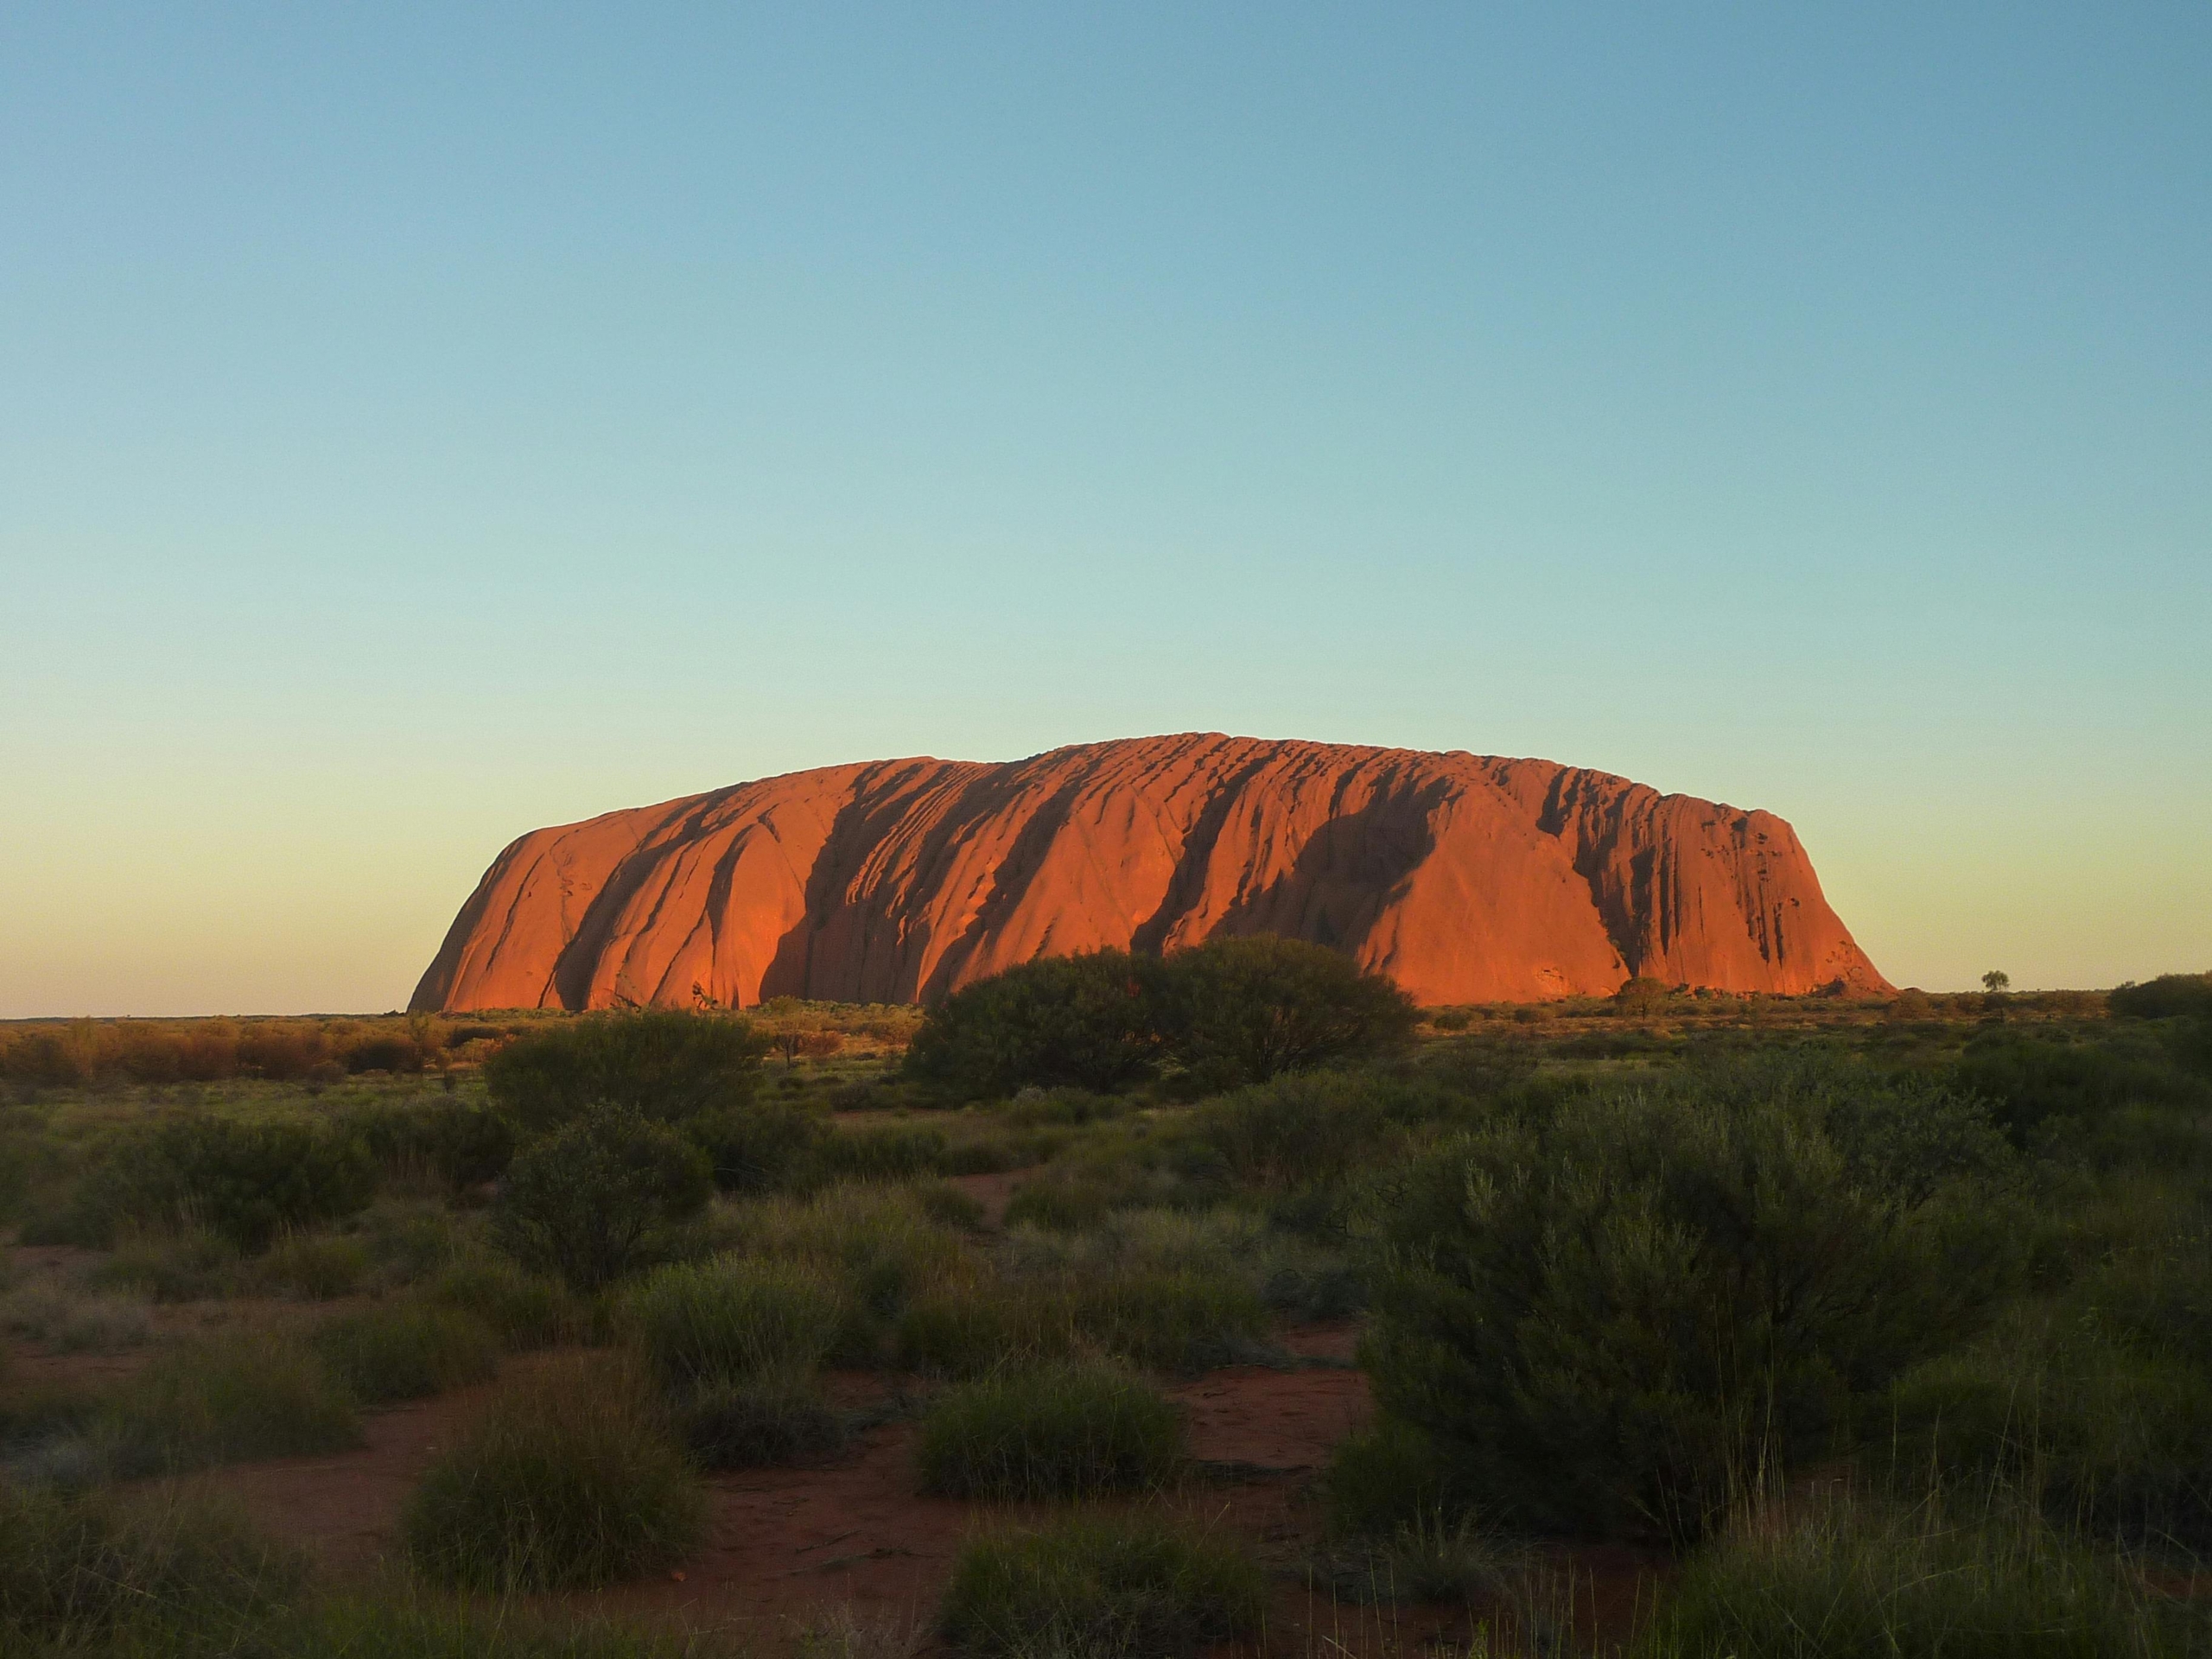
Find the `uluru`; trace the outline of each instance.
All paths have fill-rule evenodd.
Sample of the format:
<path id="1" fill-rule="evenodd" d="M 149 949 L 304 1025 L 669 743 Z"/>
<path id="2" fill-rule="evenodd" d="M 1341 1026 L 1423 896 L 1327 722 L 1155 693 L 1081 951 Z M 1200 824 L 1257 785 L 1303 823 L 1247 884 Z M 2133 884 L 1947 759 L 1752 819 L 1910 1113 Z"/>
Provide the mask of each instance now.
<path id="1" fill-rule="evenodd" d="M 499 855 L 461 910 L 410 1002 L 417 1011 L 754 1004 L 775 996 L 874 1002 L 925 1001 L 1031 958 L 1109 947 L 1160 952 L 1221 937 L 1268 932 L 1328 944 L 1391 976 L 1423 1005 L 1609 995 L 1632 976 L 1739 993 L 1890 988 L 1827 903 L 1796 832 L 1780 817 L 1658 791 L 1619 777 L 1547 761 L 1205 734 L 1082 744 L 1003 764 L 908 758 L 794 772 L 524 834 Z"/>

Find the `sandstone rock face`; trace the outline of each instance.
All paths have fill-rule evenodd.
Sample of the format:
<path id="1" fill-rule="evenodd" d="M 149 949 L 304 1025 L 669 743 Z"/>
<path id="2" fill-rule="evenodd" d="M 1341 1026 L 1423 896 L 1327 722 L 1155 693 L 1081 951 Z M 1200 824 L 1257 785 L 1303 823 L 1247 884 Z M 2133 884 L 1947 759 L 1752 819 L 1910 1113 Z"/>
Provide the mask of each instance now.
<path id="1" fill-rule="evenodd" d="M 779 995 L 860 1001 L 924 1001 L 1031 958 L 1109 946 L 1161 951 L 1222 936 L 1276 932 L 1339 948 L 1430 1005 L 1610 994 L 1631 975 L 1741 992 L 1889 988 L 1827 903 L 1805 852 L 1786 822 L 1547 761 L 1192 734 L 1071 747 L 1006 765 L 913 759 L 812 770 L 529 833 L 501 852 L 459 914 L 410 1005 L 427 1011 L 692 1004 L 701 995 L 740 1007 Z"/>

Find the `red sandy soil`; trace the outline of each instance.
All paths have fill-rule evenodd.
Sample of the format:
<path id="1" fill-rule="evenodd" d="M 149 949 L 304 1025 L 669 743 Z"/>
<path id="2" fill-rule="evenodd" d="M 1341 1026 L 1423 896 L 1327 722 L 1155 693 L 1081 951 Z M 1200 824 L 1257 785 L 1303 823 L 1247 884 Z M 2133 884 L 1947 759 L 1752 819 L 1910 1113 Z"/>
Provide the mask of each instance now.
<path id="1" fill-rule="evenodd" d="M 709 1542 L 668 1576 L 565 1600 L 573 1608 L 745 1636 L 772 1645 L 846 1609 L 869 1625 L 911 1630 L 927 1625 L 963 1541 L 981 1526 L 1039 1521 L 1052 1512 L 1041 1505 L 983 1506 L 915 1495 L 912 1469 L 914 1423 L 904 1419 L 866 1431 L 849 1452 L 823 1466 L 744 1471 L 712 1478 Z M 1201 1475 L 1158 1503 L 1250 1539 L 1281 1586 L 1264 1650 L 1274 1654 L 1396 1652 L 1470 1625 L 1465 1608 L 1361 1609 L 1317 1599 L 1294 1575 L 1316 1539 L 1319 1517 L 1310 1484 L 1337 1443 L 1363 1423 L 1370 1409 L 1365 1376 L 1344 1366 L 1287 1370 L 1242 1365 L 1211 1373 L 1170 1391 L 1189 1411 L 1190 1447 Z M 340 1576 L 370 1575 L 397 1555 L 398 1517 L 406 1496 L 438 1447 L 470 1419 L 488 1390 L 479 1389 L 372 1414 L 365 1448 L 343 1454 L 232 1466 L 202 1478 L 237 1496 L 273 1531 L 306 1545 Z M 1580 1561 L 1585 1599 L 1596 1581 L 1600 1602 L 1628 1605 L 1645 1561 L 1624 1552 L 1617 1560 Z M 1338 1325 L 1286 1332 L 1292 1351 L 1333 1358 L 1348 1353 L 1357 1333 Z M 855 1407 L 884 1397 L 882 1377 L 850 1373 L 832 1379 L 840 1402 Z"/>

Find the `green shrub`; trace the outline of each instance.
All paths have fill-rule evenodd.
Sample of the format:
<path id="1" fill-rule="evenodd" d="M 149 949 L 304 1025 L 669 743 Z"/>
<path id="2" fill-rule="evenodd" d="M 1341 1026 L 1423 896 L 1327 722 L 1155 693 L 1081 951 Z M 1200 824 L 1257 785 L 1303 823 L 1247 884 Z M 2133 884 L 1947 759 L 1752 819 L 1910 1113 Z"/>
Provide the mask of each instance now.
<path id="1" fill-rule="evenodd" d="M 499 1179 L 514 1154 L 517 1136 L 511 1121 L 500 1113 L 476 1103 L 454 1099 L 413 1100 L 356 1108 L 338 1119 L 340 1131 L 357 1140 L 379 1164 L 389 1181 L 429 1180 L 456 1192 Z"/>
<path id="2" fill-rule="evenodd" d="M 1471 1507 L 1467 1494 L 1457 1489 L 1433 1442 L 1419 1429 L 1386 1414 L 1338 1445 L 1321 1482 L 1330 1530 L 1339 1536 L 1386 1538 L 1406 1528 L 1419 1526 L 1433 1516 L 1463 1516 Z"/>
<path id="3" fill-rule="evenodd" d="M 1692 1074 L 1662 1088 L 1568 1100 L 1543 1123 L 1503 1122 L 1419 1159 L 1376 1208 L 1382 1262 L 1376 1283 L 1377 1317 L 1362 1351 L 1382 1408 L 1431 1437 L 1452 1478 L 1474 1501 L 1516 1525 L 1610 1535 L 1649 1531 L 1692 1537 L 1711 1522 L 1741 1483 L 1826 1449 L 1854 1401 L 1872 1398 L 1908 1364 L 1958 1337 L 2003 1281 L 2005 1242 L 1971 1205 L 1936 1201 L 1956 1185 L 1929 1178 L 1921 1203 L 1903 1197 L 1904 1177 L 1951 1155 L 1941 1136 L 1928 1145 L 1822 1073 L 1765 1066 L 1741 1073 Z"/>
<path id="4" fill-rule="evenodd" d="M 518 1155 L 510 1167 L 493 1213 L 494 1233 L 501 1245 L 528 1268 L 556 1273 L 579 1292 L 594 1291 L 667 1251 L 674 1227 L 701 1211 L 711 1193 L 711 1177 L 704 1155 L 675 1133 L 630 1112 L 602 1109 L 589 1112 Z"/>
<path id="5" fill-rule="evenodd" d="M 938 1172 L 946 1150 L 945 1136 L 938 1130 L 886 1126 L 834 1132 L 823 1137 L 812 1148 L 808 1162 L 810 1172 L 819 1180 L 905 1181 Z"/>
<path id="6" fill-rule="evenodd" d="M 274 1334 L 251 1334 L 181 1344 L 157 1355 L 111 1392 L 93 1424 L 93 1438 L 119 1471 L 133 1474 L 183 1471 L 217 1463 L 329 1452 L 359 1445 L 360 1433 L 353 1398 L 318 1357 L 301 1343 Z"/>
<path id="7" fill-rule="evenodd" d="M 2171 974 L 2158 976 L 2147 982 L 2126 984 L 2107 994 L 2107 1003 L 2111 1014 L 2128 1019 L 2157 1019 L 2183 1017 L 2212 1020 L 2212 974 Z"/>
<path id="8" fill-rule="evenodd" d="M 927 1287 L 968 1277 L 976 1270 L 969 1249 L 958 1232 L 932 1218 L 915 1191 L 910 1188 L 844 1184 L 803 1198 L 782 1198 L 757 1201 L 733 1212 L 731 1228 L 748 1255 L 816 1264 L 841 1275 L 858 1306 L 874 1315 L 890 1318 Z"/>
<path id="9" fill-rule="evenodd" d="M 140 1301 L 105 1295 L 86 1296 L 54 1281 L 25 1286 L 0 1300 L 0 1330 L 28 1337 L 60 1352 L 113 1352 L 143 1344 L 152 1338 L 153 1329 L 148 1308 Z"/>
<path id="10" fill-rule="evenodd" d="M 365 1249 L 380 1278 L 389 1283 L 410 1284 L 431 1275 L 454 1260 L 463 1249 L 463 1231 L 454 1213 L 442 1204 L 416 1199 L 385 1198 L 370 1206 L 353 1222 L 350 1234 Z"/>
<path id="11" fill-rule="evenodd" d="M 73 1497 L 0 1483 L 0 1651 L 93 1655 L 144 1651 L 171 1655 L 232 1653 L 245 1647 L 239 1638 L 289 1600 L 305 1576 L 303 1560 L 256 1533 L 233 1504 L 207 1493 L 162 1489 L 124 1497 L 106 1492 Z"/>
<path id="12" fill-rule="evenodd" d="M 1088 1177 L 1081 1171 L 1053 1172 L 1023 1182 L 1011 1194 L 1002 1219 L 1007 1228 L 1033 1227 L 1059 1233 L 1076 1234 L 1094 1230 L 1103 1225 L 1118 1201 L 1127 1201 L 1131 1195 L 1126 1186 Z"/>
<path id="13" fill-rule="evenodd" d="M 837 1279 L 817 1265 L 726 1256 L 705 1262 L 670 1266 L 657 1271 L 632 1290 L 625 1304 L 628 1319 L 654 1372 L 668 1388 L 686 1390 L 772 1370 L 811 1373 L 834 1350 L 849 1317 L 848 1293 Z"/>
<path id="14" fill-rule="evenodd" d="M 243 1268 L 237 1246 L 222 1236 L 200 1229 L 170 1232 L 133 1232 L 118 1238 L 112 1253 L 89 1273 L 88 1282 L 96 1287 L 126 1288 L 162 1303 L 228 1297 L 239 1288 Z"/>
<path id="15" fill-rule="evenodd" d="M 511 1351 L 522 1351 L 553 1345 L 575 1338 L 585 1325 L 584 1312 L 557 1281 L 531 1274 L 505 1257 L 484 1255 L 455 1260 L 423 1286 L 422 1294 L 430 1300 L 465 1311 L 486 1325 Z"/>
<path id="16" fill-rule="evenodd" d="M 1181 1270 L 1117 1268 L 1013 1282 L 983 1281 L 944 1285 L 916 1299 L 896 1323 L 894 1355 L 904 1368 L 948 1376 L 976 1376 L 1003 1367 L 1060 1357 L 1084 1349 L 1154 1369 L 1192 1372 L 1233 1357 L 1265 1335 L 1268 1322 L 1265 1306 L 1253 1289 L 1226 1276 Z"/>
<path id="17" fill-rule="evenodd" d="M 709 1157 L 716 1187 L 728 1193 L 766 1192 L 785 1184 L 811 1163 L 810 1154 L 832 1132 L 818 1114 L 798 1106 L 771 1103 L 713 1111 L 690 1120 L 684 1132 Z"/>
<path id="18" fill-rule="evenodd" d="M 271 1285 L 301 1297 L 314 1300 L 332 1300 L 351 1294 L 359 1287 L 372 1266 L 369 1249 L 357 1238 L 324 1235 L 294 1235 L 279 1240 L 258 1263 L 260 1275 Z"/>
<path id="19" fill-rule="evenodd" d="M 518 1038 L 486 1061 L 482 1073 L 493 1102 L 531 1130 L 555 1129 L 598 1109 L 609 1107 L 658 1122 L 674 1123 L 742 1107 L 753 1097 L 768 1039 L 744 1019 L 664 1010 L 638 1010 L 580 1017 Z"/>
<path id="20" fill-rule="evenodd" d="M 1101 1351 L 1150 1368 L 1192 1374 L 1236 1357 L 1266 1335 L 1270 1323 L 1264 1303 L 1250 1287 L 1228 1275 L 1179 1269 L 1136 1269 L 1077 1278 L 1059 1288 L 1077 1332 Z"/>
<path id="21" fill-rule="evenodd" d="M 309 1229 L 353 1214 L 365 1206 L 375 1192 L 376 1166 L 357 1142 L 312 1121 L 281 1119 L 246 1122 L 208 1113 L 192 1113 L 171 1118 L 126 1140 L 86 1183 L 87 1228 L 110 1235 L 126 1224 L 213 1231 L 244 1250 L 259 1250 L 282 1229 Z"/>
<path id="22" fill-rule="evenodd" d="M 1157 1000 L 1159 1025 L 1167 1051 L 1191 1076 L 1217 1088 L 1266 1081 L 1281 1074 L 1383 1052 L 1408 1041 L 1419 1020 L 1418 1008 L 1386 976 L 1362 971 L 1342 953 L 1303 941 L 1262 936 L 1220 939 L 1166 957 Z"/>
<path id="23" fill-rule="evenodd" d="M 2179 1542 L 2198 1548 L 2212 1544 L 2212 1370 L 2171 1344 L 2130 1333 L 2082 1298 L 2069 1297 L 2048 1315 L 2025 1314 L 1984 1342 L 1931 1359 L 1899 1378 L 1891 1393 L 1893 1427 L 1884 1440 L 1909 1490 L 1935 1472 L 1977 1491 L 1997 1480 L 2037 1491 L 2055 1521 L 2112 1535 Z"/>
<path id="24" fill-rule="evenodd" d="M 1389 1084 L 1369 1073 L 1319 1071 L 1287 1077 L 1241 1090 L 1205 1105 L 1193 1113 L 1192 1132 L 1217 1149 L 1240 1185 L 1273 1191 L 1288 1191 L 1340 1179 L 1354 1169 L 1371 1166 L 1390 1128 Z"/>
<path id="25" fill-rule="evenodd" d="M 938 1225 L 970 1233 L 980 1230 L 984 1224 L 986 1211 L 982 1203 L 959 1187 L 946 1181 L 916 1183 L 912 1189 L 922 1213 Z"/>
<path id="26" fill-rule="evenodd" d="M 937 1496 L 1001 1500 L 1080 1497 L 1157 1488 L 1172 1478 L 1181 1459 L 1183 1428 L 1180 1411 L 1155 1390 L 1120 1368 L 1090 1364 L 1060 1364 L 985 1376 L 940 1395 L 923 1419 L 916 1452 L 921 1491 Z"/>
<path id="27" fill-rule="evenodd" d="M 2060 1143 L 2078 1140 L 2084 1126 L 2127 1107 L 2212 1104 L 2212 1090 L 2173 1065 L 2170 1057 L 2152 1040 L 2072 1042 L 2027 1036 L 2001 1029 L 1975 1037 L 1951 1069 L 1947 1081 L 1956 1092 L 1980 1096 L 1994 1103 L 1998 1122 L 2018 1144 L 2031 1145 L 2056 1130 Z"/>
<path id="28" fill-rule="evenodd" d="M 702 1533 L 704 1495 L 638 1378 L 599 1359 L 581 1359 L 548 1366 L 510 1382 L 459 1440 L 432 1462 L 404 1510 L 403 1529 L 409 1556 L 432 1580 L 482 1592 L 507 1592 L 592 1587 L 666 1567 L 691 1549 Z"/>
<path id="29" fill-rule="evenodd" d="M 964 987 L 929 1008 L 906 1054 L 905 1076 L 944 1096 L 964 1100 L 1009 1096 L 1026 1086 L 1071 1086 L 1104 1092 L 1126 1087 L 1150 1075 L 1161 1047 L 1152 997 L 1160 968 L 1157 961 L 1109 950 L 1071 956 L 1040 958 Z"/>
<path id="30" fill-rule="evenodd" d="M 842 1449 L 847 1438 L 844 1420 L 829 1405 L 811 1369 L 783 1366 L 715 1378 L 683 1391 L 674 1412 L 678 1435 L 695 1461 L 703 1469 L 720 1470 L 777 1465 L 821 1457 Z"/>
<path id="31" fill-rule="evenodd" d="M 2121 1567 L 2051 1532 L 2031 1517 L 1996 1511 L 1955 1521 L 1938 1504 L 1891 1513 L 1834 1503 L 1754 1521 L 1695 1554 L 1631 1651 L 1635 1659 L 1856 1659 L 1869 1654 L 1904 1659 L 2107 1659 L 2203 1650 L 2173 1638 L 2174 1619 Z"/>
<path id="32" fill-rule="evenodd" d="M 1154 1517 L 1074 1517 L 1038 1531 L 989 1533 L 968 1543 L 956 1563 L 940 1618 L 944 1634 L 969 1651 L 994 1659 L 1166 1659 L 1255 1629 L 1264 1614 L 1266 1595 L 1263 1574 L 1238 1546 Z"/>
<path id="33" fill-rule="evenodd" d="M 1314 1588 L 1325 1591 L 1332 1599 L 1360 1605 L 1465 1603 L 1501 1595 L 1517 1575 L 1516 1554 L 1479 1528 L 1471 1517 L 1432 1508 L 1415 1511 L 1388 1530 L 1338 1539 L 1316 1556 L 1309 1579 Z"/>
<path id="34" fill-rule="evenodd" d="M 938 1287 L 918 1296 L 899 1315 L 893 1335 L 893 1356 L 899 1368 L 934 1376 L 958 1377 L 981 1376 L 1004 1367 L 1065 1356 L 1077 1346 L 1077 1332 L 1065 1308 L 1056 1304 L 1042 1287 L 967 1283 Z"/>
<path id="35" fill-rule="evenodd" d="M 412 1297 L 394 1300 L 322 1325 L 310 1337 L 310 1345 L 359 1402 L 372 1406 L 425 1397 L 490 1378 L 498 1370 L 499 1340 L 489 1325 L 454 1306 Z"/>

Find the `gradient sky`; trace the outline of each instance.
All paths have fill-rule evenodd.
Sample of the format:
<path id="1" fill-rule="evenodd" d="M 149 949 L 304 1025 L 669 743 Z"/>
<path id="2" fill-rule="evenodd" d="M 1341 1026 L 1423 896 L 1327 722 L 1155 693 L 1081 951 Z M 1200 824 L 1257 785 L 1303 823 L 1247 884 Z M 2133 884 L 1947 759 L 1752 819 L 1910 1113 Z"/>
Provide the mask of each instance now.
<path id="1" fill-rule="evenodd" d="M 774 772 L 906 753 L 1006 759 L 1077 741 L 1195 728 L 1548 757 L 1789 817 L 1847 925 L 1893 980 L 1955 988 L 1999 966 L 2020 987 L 2099 984 L 2212 965 L 2212 19 L 2202 1 L 2123 6 L 120 6 L 53 2 L 0 10 L 0 1014 L 381 1009 L 402 1004 L 485 863 L 518 831 Z"/>

